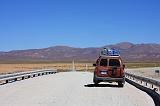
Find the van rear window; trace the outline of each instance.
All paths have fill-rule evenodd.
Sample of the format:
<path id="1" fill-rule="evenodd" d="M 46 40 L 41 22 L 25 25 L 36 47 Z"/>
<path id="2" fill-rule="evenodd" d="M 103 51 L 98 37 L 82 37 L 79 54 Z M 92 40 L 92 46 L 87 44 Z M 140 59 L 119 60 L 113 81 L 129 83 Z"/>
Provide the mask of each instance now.
<path id="1" fill-rule="evenodd" d="M 109 59 L 109 66 L 116 66 L 120 67 L 120 61 L 117 59 Z"/>
<path id="2" fill-rule="evenodd" d="M 100 64 L 100 66 L 107 66 L 108 64 L 108 60 L 106 59 L 101 59 Z"/>

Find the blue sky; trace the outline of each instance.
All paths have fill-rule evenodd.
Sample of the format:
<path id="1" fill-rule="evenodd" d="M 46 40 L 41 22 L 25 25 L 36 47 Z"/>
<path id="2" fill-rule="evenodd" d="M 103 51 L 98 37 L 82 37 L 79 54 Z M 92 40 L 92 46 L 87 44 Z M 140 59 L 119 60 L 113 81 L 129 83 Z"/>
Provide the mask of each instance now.
<path id="1" fill-rule="evenodd" d="M 103 46 L 107 44 L 112 44 L 126 41 L 134 43 L 160 43 L 160 0 L 0 0 L 0 51 L 4 51 L 22 49 L 41 48 L 59 45 L 65 45 L 75 47 L 92 47 Z"/>

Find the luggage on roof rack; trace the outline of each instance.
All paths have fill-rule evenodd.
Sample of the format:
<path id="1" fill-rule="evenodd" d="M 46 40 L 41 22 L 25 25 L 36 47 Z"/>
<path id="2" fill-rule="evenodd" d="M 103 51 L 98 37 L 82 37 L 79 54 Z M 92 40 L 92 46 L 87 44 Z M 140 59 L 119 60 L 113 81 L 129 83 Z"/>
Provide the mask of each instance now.
<path id="1" fill-rule="evenodd" d="M 119 50 L 115 49 L 105 48 L 104 47 L 102 51 L 101 49 L 100 56 L 120 56 L 120 54 Z"/>

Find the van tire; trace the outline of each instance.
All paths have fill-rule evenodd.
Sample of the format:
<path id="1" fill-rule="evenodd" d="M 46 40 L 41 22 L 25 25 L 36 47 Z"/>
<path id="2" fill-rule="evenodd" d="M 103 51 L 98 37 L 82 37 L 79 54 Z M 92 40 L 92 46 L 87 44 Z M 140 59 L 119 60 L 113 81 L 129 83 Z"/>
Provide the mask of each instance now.
<path id="1" fill-rule="evenodd" d="M 124 87 L 124 83 L 120 82 L 118 82 L 118 86 L 120 87 Z"/>
<path id="2" fill-rule="evenodd" d="M 98 85 L 100 82 L 99 81 L 94 79 L 93 81 L 95 85 Z"/>
<path id="3" fill-rule="evenodd" d="M 95 76 L 95 74 L 94 72 L 93 82 L 96 86 L 97 85 L 101 82 L 97 80 Z"/>

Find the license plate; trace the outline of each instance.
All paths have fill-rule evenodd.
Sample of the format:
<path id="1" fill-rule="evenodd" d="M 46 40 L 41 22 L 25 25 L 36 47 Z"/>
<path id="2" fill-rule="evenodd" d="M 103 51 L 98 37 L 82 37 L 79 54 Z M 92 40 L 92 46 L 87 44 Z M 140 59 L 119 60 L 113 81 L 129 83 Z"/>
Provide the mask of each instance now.
<path id="1" fill-rule="evenodd" d="M 107 72 L 105 71 L 101 71 L 101 74 L 107 74 Z"/>

